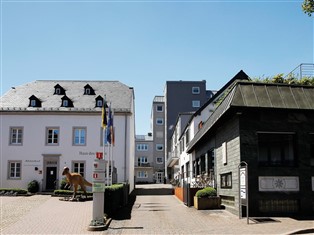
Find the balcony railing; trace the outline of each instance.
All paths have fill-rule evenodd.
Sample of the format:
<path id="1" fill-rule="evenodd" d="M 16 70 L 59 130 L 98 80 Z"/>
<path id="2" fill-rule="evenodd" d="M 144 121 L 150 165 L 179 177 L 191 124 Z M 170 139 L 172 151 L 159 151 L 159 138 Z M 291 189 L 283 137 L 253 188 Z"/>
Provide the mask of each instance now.
<path id="1" fill-rule="evenodd" d="M 135 163 L 135 167 L 153 167 L 153 163 L 137 163 L 136 165 Z"/>

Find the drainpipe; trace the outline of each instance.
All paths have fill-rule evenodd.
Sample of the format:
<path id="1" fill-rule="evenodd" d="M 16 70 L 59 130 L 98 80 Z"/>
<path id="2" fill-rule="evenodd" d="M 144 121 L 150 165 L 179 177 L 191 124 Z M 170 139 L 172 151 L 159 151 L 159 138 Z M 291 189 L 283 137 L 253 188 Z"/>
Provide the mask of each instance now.
<path id="1" fill-rule="evenodd" d="M 126 155 L 127 153 L 127 143 L 126 145 L 127 141 L 127 115 L 125 115 L 125 137 L 124 142 L 125 142 L 124 157 L 124 167 L 125 165 L 124 170 L 124 182 L 126 182 L 127 164 L 126 165 L 127 161 Z"/>

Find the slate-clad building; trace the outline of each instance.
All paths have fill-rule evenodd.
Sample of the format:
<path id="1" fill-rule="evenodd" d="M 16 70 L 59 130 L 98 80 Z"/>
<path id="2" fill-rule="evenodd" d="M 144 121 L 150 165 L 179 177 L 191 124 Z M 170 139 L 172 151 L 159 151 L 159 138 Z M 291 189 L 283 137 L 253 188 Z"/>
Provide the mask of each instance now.
<path id="1" fill-rule="evenodd" d="M 234 213 L 239 215 L 240 189 L 239 166 L 242 161 L 248 163 L 248 185 L 245 186 L 248 191 L 249 199 L 249 216 L 268 216 L 279 215 L 283 216 L 300 215 L 313 215 L 314 211 L 314 86 L 287 85 L 283 84 L 269 84 L 252 82 L 238 81 L 226 92 L 226 96 L 188 145 L 187 152 L 194 155 L 197 161 L 207 154 L 215 158 L 215 175 L 217 183 L 217 190 L 226 208 Z"/>
<path id="2" fill-rule="evenodd" d="M 64 167 L 68 166 L 72 172 L 80 172 L 88 181 L 92 182 L 93 161 L 97 152 L 103 152 L 103 134 L 101 126 L 101 111 L 105 96 L 107 102 L 111 104 L 114 115 L 114 133 L 115 143 L 113 149 L 113 162 L 117 172 L 117 182 L 130 182 L 130 190 L 134 189 L 134 155 L 135 131 L 134 108 L 134 93 L 133 89 L 117 81 L 76 81 L 52 80 L 44 81 L 40 80 L 14 87 L 2 96 L 0 109 L 1 121 L 0 129 L 1 135 L 1 188 L 26 188 L 28 183 L 33 180 L 39 181 L 41 191 L 49 191 L 57 187 L 63 177 L 61 174 Z"/>

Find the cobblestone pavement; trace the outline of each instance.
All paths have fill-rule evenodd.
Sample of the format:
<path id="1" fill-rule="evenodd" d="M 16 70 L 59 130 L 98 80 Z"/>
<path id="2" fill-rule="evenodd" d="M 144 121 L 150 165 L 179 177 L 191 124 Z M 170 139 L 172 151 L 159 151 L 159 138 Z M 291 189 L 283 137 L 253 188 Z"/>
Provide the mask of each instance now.
<path id="1" fill-rule="evenodd" d="M 70 202 L 60 201 L 59 198 L 43 195 L 37 195 L 29 197 L 0 197 L 1 207 L 1 235 L 8 234 L 288 234 L 295 231 L 306 229 L 314 229 L 314 220 L 306 220 L 300 221 L 289 218 L 274 218 L 280 222 L 264 223 L 255 223 L 251 220 L 249 226 L 246 222 L 246 219 L 239 220 L 238 217 L 224 210 L 209 210 L 199 211 L 192 207 L 188 208 L 173 195 L 143 196 L 137 196 L 133 206 L 130 219 L 113 219 L 110 224 L 108 230 L 96 232 L 87 231 L 87 228 L 92 218 L 92 201 L 80 202 Z"/>

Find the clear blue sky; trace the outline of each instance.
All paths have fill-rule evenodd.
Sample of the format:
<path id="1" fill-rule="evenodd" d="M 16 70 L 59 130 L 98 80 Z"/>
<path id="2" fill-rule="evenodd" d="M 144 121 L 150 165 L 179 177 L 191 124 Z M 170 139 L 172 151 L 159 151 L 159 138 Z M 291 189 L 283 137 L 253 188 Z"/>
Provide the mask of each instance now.
<path id="1" fill-rule="evenodd" d="M 102 80 L 118 80 L 135 89 L 136 119 L 136 134 L 145 134 L 150 131 L 150 118 L 152 101 L 155 95 L 162 95 L 166 80 L 207 80 L 207 89 L 218 90 L 240 70 L 244 70 L 250 77 L 271 76 L 281 73 L 288 73 L 301 63 L 313 63 L 313 19 L 302 12 L 301 5 L 302 1 L 100 1 L 45 1 L 1 0 L 1 94 L 5 93 L 10 87 L 41 79 Z"/>

